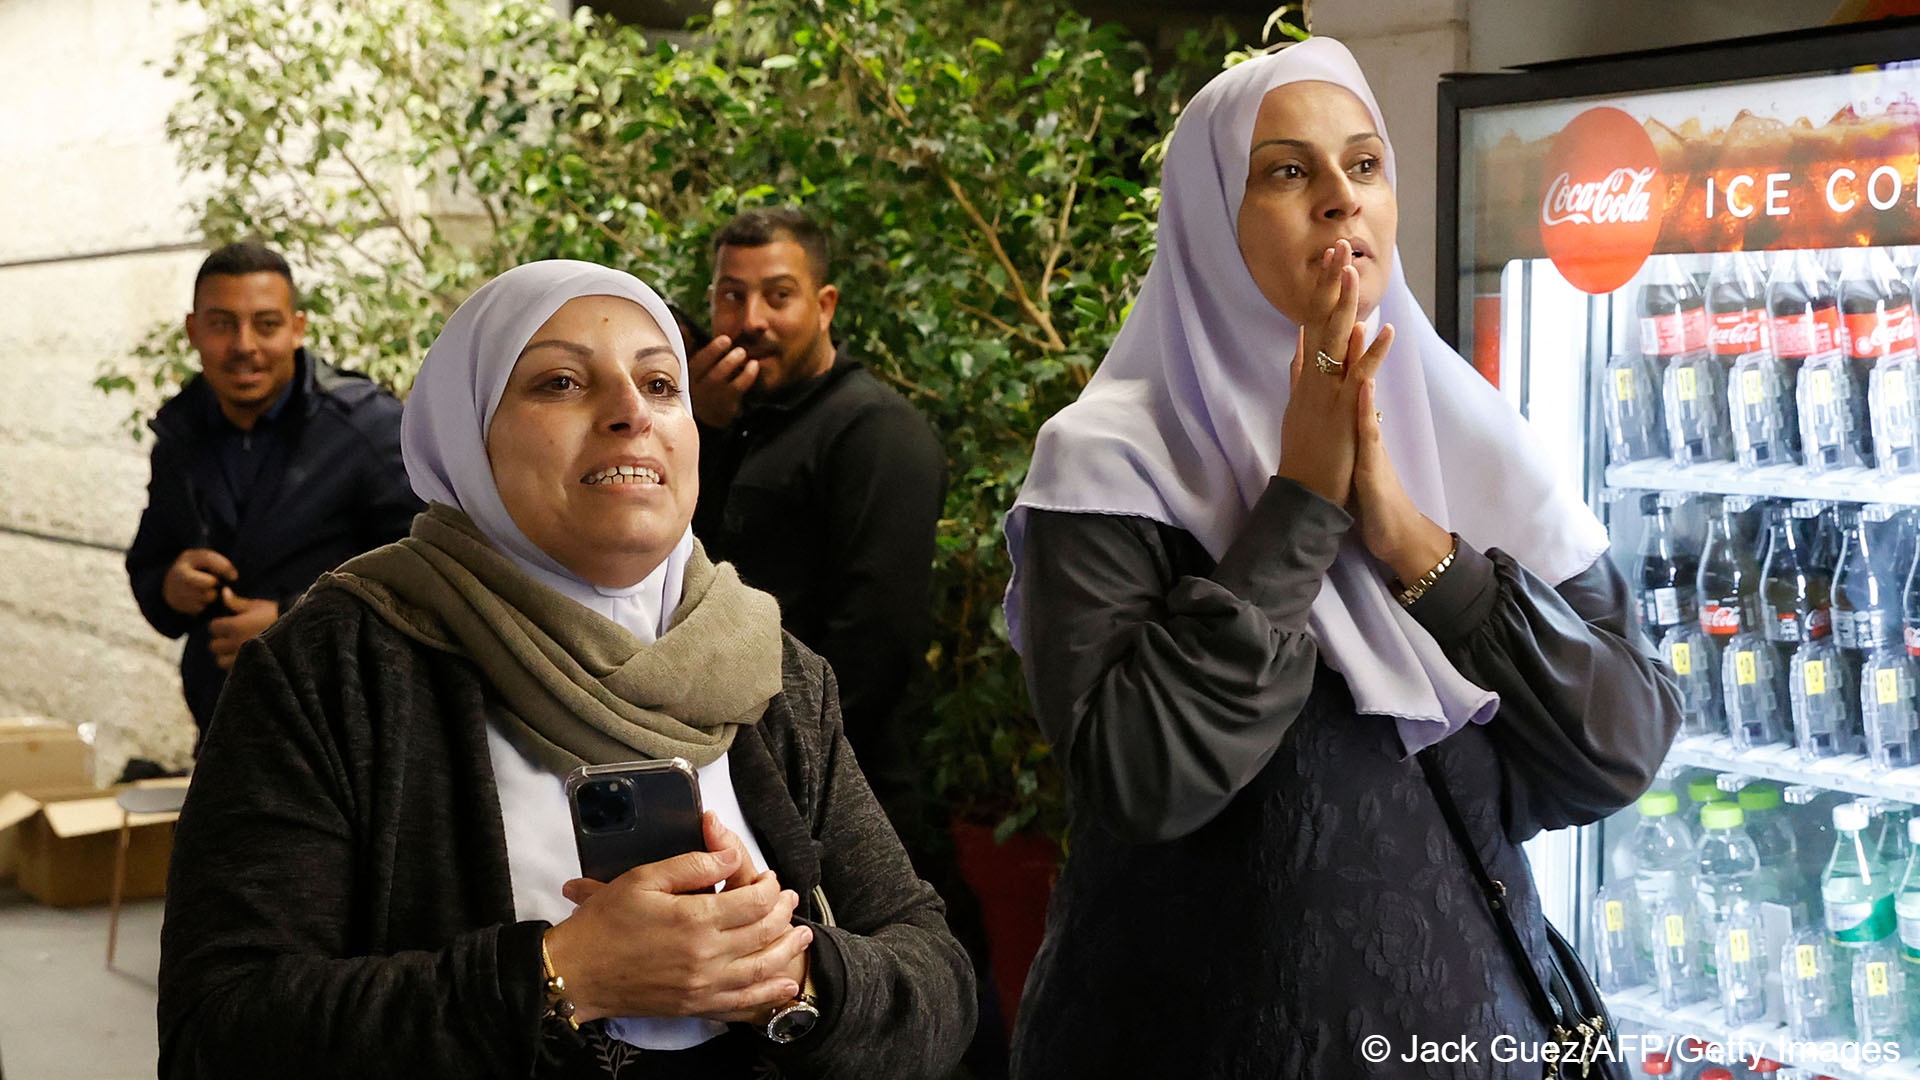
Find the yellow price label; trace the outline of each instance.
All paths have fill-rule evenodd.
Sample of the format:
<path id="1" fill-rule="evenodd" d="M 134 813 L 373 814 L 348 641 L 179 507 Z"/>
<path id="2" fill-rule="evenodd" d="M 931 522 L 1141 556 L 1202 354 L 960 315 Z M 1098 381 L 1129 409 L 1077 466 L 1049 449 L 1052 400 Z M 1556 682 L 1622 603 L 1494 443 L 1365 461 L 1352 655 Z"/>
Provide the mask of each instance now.
<path id="1" fill-rule="evenodd" d="M 1798 945 L 1795 950 L 1795 958 L 1797 974 L 1800 979 L 1814 979 L 1818 977 L 1817 951 L 1814 945 Z"/>
<path id="2" fill-rule="evenodd" d="M 1696 399 L 1696 373 L 1692 367 L 1681 367 L 1677 372 L 1678 395 L 1681 401 L 1689 402 Z"/>
<path id="3" fill-rule="evenodd" d="M 1806 693 L 1811 696 L 1825 695 L 1826 690 L 1825 661 L 1812 660 L 1807 662 L 1804 666 L 1804 674 Z"/>
<path id="4" fill-rule="evenodd" d="M 1886 963 L 1881 960 L 1867 964 L 1867 981 L 1869 997 L 1880 997 L 1887 996 L 1890 991 L 1887 967 Z"/>
<path id="5" fill-rule="evenodd" d="M 1751 950 L 1750 931 L 1743 929 L 1733 929 L 1729 935 L 1729 952 L 1734 963 L 1748 963 L 1751 959 Z"/>
<path id="6" fill-rule="evenodd" d="M 1885 372 L 1882 388 L 1886 396 L 1897 401 L 1906 397 L 1907 393 L 1905 373 L 1897 368 Z"/>
<path id="7" fill-rule="evenodd" d="M 1684 642 L 1678 642 L 1673 644 L 1671 651 L 1671 663 L 1677 675 L 1692 675 L 1693 667 L 1691 657 L 1691 644 Z"/>
<path id="8" fill-rule="evenodd" d="M 1743 372 L 1742 383 L 1744 402 L 1748 404 L 1755 404 L 1761 399 L 1763 392 L 1763 386 L 1761 374 L 1756 370 L 1749 369 Z"/>
<path id="9" fill-rule="evenodd" d="M 1669 914 L 1665 919 L 1666 940 L 1670 947 L 1684 947 L 1687 943 L 1685 920 L 1684 916 L 1676 914 Z"/>
<path id="10" fill-rule="evenodd" d="M 1757 667 L 1754 654 L 1751 650 L 1743 650 L 1735 653 L 1736 680 L 1738 685 L 1744 686 L 1754 684 L 1757 680 Z"/>
<path id="11" fill-rule="evenodd" d="M 1617 400 L 1623 402 L 1634 400 L 1634 386 L 1633 373 L 1629 370 L 1622 369 L 1615 372 L 1615 387 Z"/>
<path id="12" fill-rule="evenodd" d="M 1604 915 L 1606 928 L 1609 933 L 1616 933 L 1622 931 L 1625 927 L 1624 903 L 1615 899 L 1607 902 L 1604 906 Z"/>
<path id="13" fill-rule="evenodd" d="M 1817 405 L 1829 405 L 1832 400 L 1832 373 L 1825 370 L 1817 370 L 1811 373 L 1810 388 L 1810 396 L 1813 403 Z"/>
<path id="14" fill-rule="evenodd" d="M 1876 673 L 1875 681 L 1877 701 L 1882 705 L 1895 703 L 1898 698 L 1899 682 L 1897 672 L 1893 670 L 1883 670 Z"/>

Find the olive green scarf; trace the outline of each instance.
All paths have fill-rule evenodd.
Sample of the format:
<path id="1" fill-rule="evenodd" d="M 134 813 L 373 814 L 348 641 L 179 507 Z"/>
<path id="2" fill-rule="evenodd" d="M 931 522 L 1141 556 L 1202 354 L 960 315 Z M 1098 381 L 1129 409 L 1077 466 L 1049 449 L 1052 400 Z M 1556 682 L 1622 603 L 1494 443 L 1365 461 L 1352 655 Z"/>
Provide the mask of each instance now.
<path id="1" fill-rule="evenodd" d="M 631 632 L 535 580 L 490 544 L 464 513 L 438 502 L 416 518 L 409 537 L 351 560 L 317 582 L 314 589 L 343 588 L 369 603 L 382 619 L 425 645 L 474 660 L 502 697 L 515 727 L 508 735 L 538 762 L 561 773 L 583 764 L 682 757 L 702 767 L 727 752 L 739 727 L 754 724 L 781 687 L 782 640 L 777 603 L 770 595 L 746 587 L 730 564 L 712 564 L 697 541 L 685 569 L 681 601 L 666 632 L 653 644 L 642 644 Z"/>

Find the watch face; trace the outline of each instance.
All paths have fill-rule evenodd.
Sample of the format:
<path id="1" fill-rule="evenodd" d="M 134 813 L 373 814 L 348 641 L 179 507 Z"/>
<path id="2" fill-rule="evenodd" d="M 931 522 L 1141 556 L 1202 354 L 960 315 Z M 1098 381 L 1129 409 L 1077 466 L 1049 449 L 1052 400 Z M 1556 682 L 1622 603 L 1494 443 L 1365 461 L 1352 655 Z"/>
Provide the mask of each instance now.
<path id="1" fill-rule="evenodd" d="M 772 1041 L 782 1044 L 793 1042 L 809 1033 L 819 1020 L 818 1010 L 809 1003 L 799 1002 L 784 1009 L 769 1021 L 766 1034 Z"/>

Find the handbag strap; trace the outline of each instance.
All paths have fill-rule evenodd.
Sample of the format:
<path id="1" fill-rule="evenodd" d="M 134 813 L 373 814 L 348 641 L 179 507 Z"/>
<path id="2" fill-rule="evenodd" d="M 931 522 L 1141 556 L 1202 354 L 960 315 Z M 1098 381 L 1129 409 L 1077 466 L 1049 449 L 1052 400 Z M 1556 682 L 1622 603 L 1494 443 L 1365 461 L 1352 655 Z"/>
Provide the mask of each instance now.
<path id="1" fill-rule="evenodd" d="M 1445 781 L 1431 747 L 1417 753 L 1416 757 L 1442 814 L 1481 890 L 1508 950 L 1520 971 L 1523 985 L 1537 1013 L 1552 1030 L 1567 1031 L 1576 1026 L 1563 1016 L 1539 978 L 1505 901 L 1507 890 L 1504 883 L 1492 877 L 1481 859 Z"/>

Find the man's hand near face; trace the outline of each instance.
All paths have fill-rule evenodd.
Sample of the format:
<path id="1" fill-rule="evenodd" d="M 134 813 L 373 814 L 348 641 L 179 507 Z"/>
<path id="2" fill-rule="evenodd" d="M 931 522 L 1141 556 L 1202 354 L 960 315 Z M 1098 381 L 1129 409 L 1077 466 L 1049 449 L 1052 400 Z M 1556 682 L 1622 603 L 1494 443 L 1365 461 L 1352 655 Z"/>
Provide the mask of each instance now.
<path id="1" fill-rule="evenodd" d="M 737 416 L 743 396 L 759 376 L 760 366 L 757 360 L 749 358 L 745 349 L 734 347 L 730 337 L 718 336 L 688 359 L 692 384 L 690 391 L 695 419 L 709 427 L 723 429 L 729 427 Z"/>
<path id="2" fill-rule="evenodd" d="M 211 620 L 209 627 L 211 634 L 209 646 L 221 670 L 230 670 L 239 649 L 247 641 L 265 631 L 280 614 L 277 601 L 240 597 L 229 588 L 222 587 L 220 594 L 226 605 L 234 614 Z"/>

